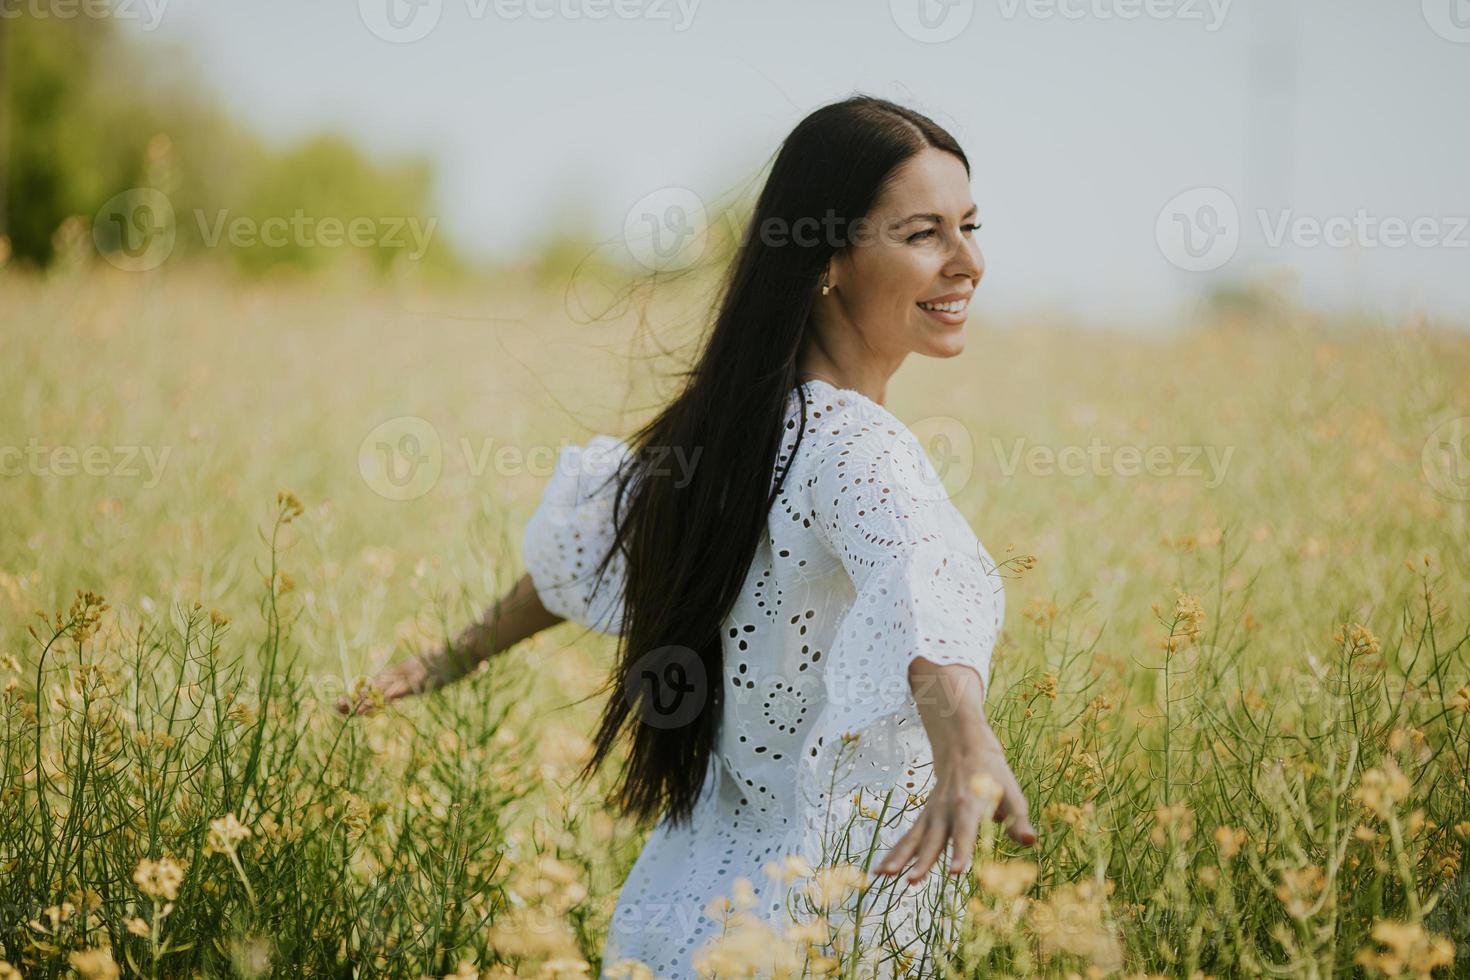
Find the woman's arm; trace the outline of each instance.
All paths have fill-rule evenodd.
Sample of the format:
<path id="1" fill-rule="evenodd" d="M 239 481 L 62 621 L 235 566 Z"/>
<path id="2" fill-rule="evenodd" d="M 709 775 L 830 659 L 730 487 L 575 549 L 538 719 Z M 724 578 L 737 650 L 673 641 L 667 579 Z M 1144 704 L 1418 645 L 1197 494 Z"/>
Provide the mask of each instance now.
<path id="1" fill-rule="evenodd" d="M 438 689 L 466 675 L 480 663 L 540 631 L 563 621 L 562 617 L 548 611 L 542 604 L 530 575 L 526 575 L 482 617 L 469 625 L 451 642 L 431 653 L 416 655 L 389 666 L 371 681 L 382 692 L 384 705 L 406 696 Z M 348 697 L 339 698 L 336 707 L 340 714 L 362 713 L 374 707 L 370 691 L 363 691 L 351 706 Z"/>
<path id="2" fill-rule="evenodd" d="M 980 821 L 991 817 L 1003 823 L 1008 834 L 1019 843 L 1033 845 L 1038 837 L 1028 818 L 1028 805 L 1005 758 L 1004 752 L 984 713 L 983 687 L 977 671 L 964 664 L 939 665 L 922 657 L 912 660 L 907 674 L 933 751 L 935 782 L 922 811 L 912 827 L 874 867 L 875 874 L 896 875 L 912 862 L 909 882 L 919 882 L 950 844 L 949 873 L 959 874 L 969 867 Z M 977 792 L 977 778 L 979 783 L 994 782 L 989 796 Z"/>

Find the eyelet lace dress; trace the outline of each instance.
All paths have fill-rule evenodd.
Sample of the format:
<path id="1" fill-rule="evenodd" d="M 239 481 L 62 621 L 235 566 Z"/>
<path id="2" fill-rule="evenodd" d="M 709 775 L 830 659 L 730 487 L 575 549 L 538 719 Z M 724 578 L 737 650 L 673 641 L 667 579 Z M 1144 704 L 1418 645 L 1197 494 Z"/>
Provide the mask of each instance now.
<path id="1" fill-rule="evenodd" d="M 738 599 L 723 626 L 724 701 L 718 741 L 690 825 L 675 828 L 666 818 L 653 829 L 620 892 L 606 941 L 602 976 L 622 959 L 637 959 L 659 977 L 694 978 L 696 952 L 725 927 L 704 913 L 713 898 L 737 899 L 736 879 L 749 880 L 754 913 L 781 929 L 812 917 L 856 933 L 871 957 L 866 976 L 923 975 L 963 909 L 943 853 L 922 882 L 907 886 L 905 875 L 876 879 L 863 897 L 819 908 L 806 890 L 812 879 L 768 875 L 766 865 L 796 854 L 812 868 L 848 861 L 867 868 L 909 829 L 932 782 L 932 753 L 906 673 L 913 658 L 970 665 L 989 691 L 991 654 L 1004 616 L 1004 591 L 996 565 L 951 501 L 917 439 L 898 418 L 862 394 L 815 380 L 790 392 L 781 460 L 796 455 Z M 623 557 L 615 556 L 601 585 L 594 590 L 595 567 L 612 543 L 613 469 L 628 449 L 622 441 L 598 433 L 583 446 L 566 447 L 523 536 L 523 557 L 546 609 L 604 633 L 620 633 Z M 797 444 L 802 399 L 806 405 L 806 428 Z"/>

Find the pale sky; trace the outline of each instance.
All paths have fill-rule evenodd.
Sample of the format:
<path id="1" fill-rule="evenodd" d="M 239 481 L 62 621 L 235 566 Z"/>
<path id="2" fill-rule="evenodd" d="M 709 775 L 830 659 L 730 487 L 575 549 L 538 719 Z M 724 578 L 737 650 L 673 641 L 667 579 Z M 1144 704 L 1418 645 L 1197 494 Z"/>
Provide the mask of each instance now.
<path id="1" fill-rule="evenodd" d="M 437 161 L 439 228 L 473 253 L 509 255 L 550 234 L 562 216 L 576 216 L 602 238 L 617 242 L 636 202 L 665 188 L 690 188 L 712 207 L 743 190 L 792 126 L 808 111 L 857 91 L 882 95 L 924 111 L 951 130 L 971 158 L 987 271 L 980 295 L 991 312 L 1051 311 L 1110 321 L 1166 320 L 1216 277 L 1242 274 L 1263 262 L 1294 267 L 1306 298 L 1329 307 L 1361 306 L 1390 315 L 1420 311 L 1470 322 L 1470 133 L 1463 102 L 1470 89 L 1470 1 L 1456 0 L 741 0 L 150 0 L 134 0 L 132 28 L 146 41 L 184 47 L 218 98 L 264 133 L 284 140 L 325 126 L 346 131 L 375 151 L 426 150 Z"/>

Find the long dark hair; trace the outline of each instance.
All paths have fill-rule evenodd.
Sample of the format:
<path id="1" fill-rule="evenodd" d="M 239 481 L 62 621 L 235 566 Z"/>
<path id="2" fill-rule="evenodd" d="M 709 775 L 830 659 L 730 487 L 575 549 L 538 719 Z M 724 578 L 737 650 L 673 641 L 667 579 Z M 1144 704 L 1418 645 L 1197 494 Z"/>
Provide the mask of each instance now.
<path id="1" fill-rule="evenodd" d="M 593 755 L 577 778 L 589 777 L 611 753 L 624 729 L 632 727 L 632 744 L 615 803 L 622 812 L 645 819 L 666 812 L 674 824 L 689 820 L 717 740 L 724 693 L 721 625 L 736 601 L 790 467 L 790 457 L 777 475 L 788 398 L 795 386 L 819 282 L 832 256 L 851 246 L 849 224 L 867 216 L 900 165 L 928 146 L 950 152 L 970 167 L 957 142 L 930 118 L 881 98 L 859 95 L 815 110 L 782 141 L 724 282 L 707 345 L 685 377 L 684 388 L 655 418 L 628 439 L 629 457 L 616 473 L 615 542 L 596 570 L 598 584 L 619 549 L 626 563 L 622 631 Z M 671 710 L 663 684 L 682 700 Z M 690 476 L 670 459 L 693 463 Z M 797 442 L 807 423 L 803 404 Z"/>

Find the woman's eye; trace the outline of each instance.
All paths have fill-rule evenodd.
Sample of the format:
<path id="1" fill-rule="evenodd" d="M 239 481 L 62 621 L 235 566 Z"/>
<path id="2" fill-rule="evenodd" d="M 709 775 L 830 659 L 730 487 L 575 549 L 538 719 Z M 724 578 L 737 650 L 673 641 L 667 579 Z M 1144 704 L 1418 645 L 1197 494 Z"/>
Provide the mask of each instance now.
<path id="1" fill-rule="evenodd" d="M 932 237 L 936 232 L 931 228 L 920 231 L 908 236 L 907 241 L 912 242 L 923 238 Z M 979 223 L 968 223 L 960 226 L 962 232 L 972 232 L 978 230 L 983 226 Z"/>

